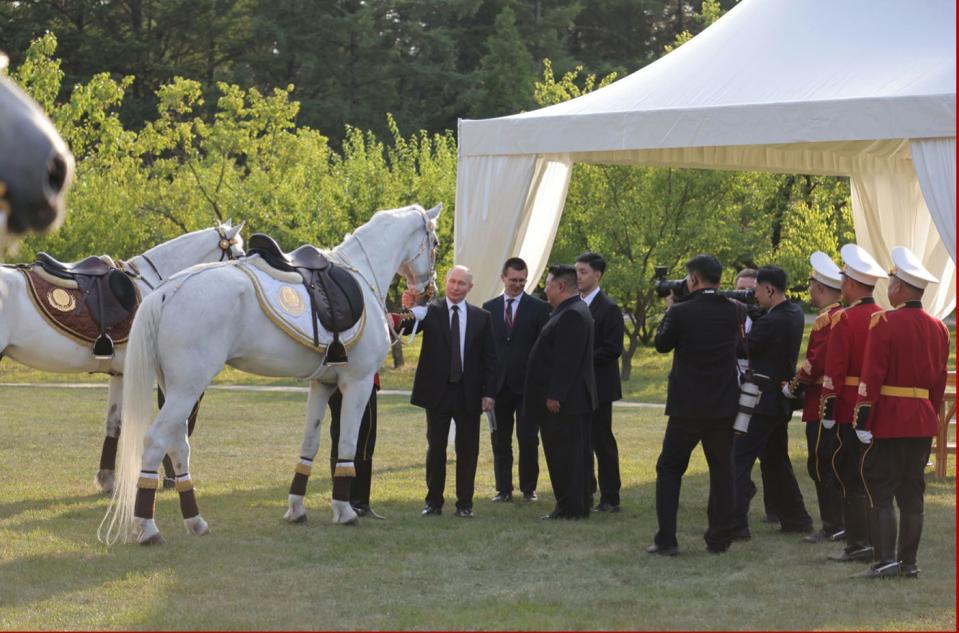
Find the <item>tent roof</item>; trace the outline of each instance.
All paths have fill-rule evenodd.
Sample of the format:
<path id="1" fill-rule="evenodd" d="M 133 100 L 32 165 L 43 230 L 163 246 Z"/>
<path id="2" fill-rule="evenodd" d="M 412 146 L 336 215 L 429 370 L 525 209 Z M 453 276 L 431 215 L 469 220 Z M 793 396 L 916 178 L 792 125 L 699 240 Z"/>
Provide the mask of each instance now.
<path id="1" fill-rule="evenodd" d="M 955 136 L 955 2 L 948 0 L 744 0 L 710 27 L 663 58 L 608 86 L 578 98 L 538 110 L 495 119 L 459 121 L 460 156 L 561 153 L 588 153 L 581 159 L 604 162 L 597 152 L 616 152 L 624 163 L 632 150 L 862 141 Z M 848 145 L 855 154 L 859 142 Z"/>

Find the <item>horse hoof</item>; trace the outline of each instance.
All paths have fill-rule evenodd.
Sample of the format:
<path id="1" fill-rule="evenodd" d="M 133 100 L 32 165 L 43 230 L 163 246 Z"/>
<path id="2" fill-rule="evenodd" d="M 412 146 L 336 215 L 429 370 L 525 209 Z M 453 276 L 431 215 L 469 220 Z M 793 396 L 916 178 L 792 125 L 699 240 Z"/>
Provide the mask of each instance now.
<path id="1" fill-rule="evenodd" d="M 287 522 L 296 524 L 297 523 L 302 523 L 306 522 L 307 518 L 306 512 L 301 508 L 299 512 L 295 512 L 293 508 L 289 508 L 286 512 L 283 517 Z"/>
<path id="2" fill-rule="evenodd" d="M 354 525 L 358 524 L 358 515 L 353 509 L 349 502 L 345 501 L 333 500 L 332 504 L 333 508 L 333 522 L 342 525 Z"/>
<path id="3" fill-rule="evenodd" d="M 115 472 L 112 470 L 99 470 L 95 477 L 95 485 L 99 493 L 104 494 L 111 494 L 113 491 L 115 476 Z"/>
<path id="4" fill-rule="evenodd" d="M 157 532 L 150 536 L 139 540 L 139 544 L 144 546 L 159 545 L 165 544 L 165 540 L 159 532 Z"/>
<path id="5" fill-rule="evenodd" d="M 198 516 L 183 520 L 188 533 L 198 536 L 202 536 L 207 534 L 210 532 L 208 524 L 201 516 L 197 515 Z"/>

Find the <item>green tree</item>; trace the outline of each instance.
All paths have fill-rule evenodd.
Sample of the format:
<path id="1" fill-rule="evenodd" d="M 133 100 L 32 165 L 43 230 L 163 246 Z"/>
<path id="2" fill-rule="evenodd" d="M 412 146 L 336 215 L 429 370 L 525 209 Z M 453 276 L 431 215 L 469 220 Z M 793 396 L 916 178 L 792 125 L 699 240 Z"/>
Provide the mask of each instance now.
<path id="1" fill-rule="evenodd" d="M 530 98 L 536 73 L 536 64 L 520 36 L 513 11 L 507 4 L 496 18 L 495 33 L 487 39 L 487 54 L 482 58 L 479 69 L 475 72 L 475 84 L 470 94 L 470 113 L 477 118 L 507 115 L 527 109 L 532 105 Z"/>

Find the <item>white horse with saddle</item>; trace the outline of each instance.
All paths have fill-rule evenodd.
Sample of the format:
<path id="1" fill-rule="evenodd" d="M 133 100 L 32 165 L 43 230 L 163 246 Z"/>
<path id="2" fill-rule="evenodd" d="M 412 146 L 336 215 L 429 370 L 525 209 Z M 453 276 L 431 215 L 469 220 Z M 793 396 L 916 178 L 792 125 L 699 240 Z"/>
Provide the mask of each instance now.
<path id="1" fill-rule="evenodd" d="M 100 466 L 96 476 L 96 485 L 103 493 L 112 491 L 116 449 L 120 426 L 127 337 L 140 299 L 147 296 L 178 271 L 202 263 L 236 258 L 243 255 L 241 227 L 229 223 L 189 233 L 168 241 L 126 261 L 114 261 L 106 256 L 88 258 L 76 263 L 64 264 L 41 252 L 33 264 L 0 267 L 0 358 L 7 357 L 35 369 L 59 373 L 105 373 L 110 376 L 105 434 Z"/>
<path id="2" fill-rule="evenodd" d="M 320 442 L 320 429 L 329 398 L 337 387 L 342 393 L 341 427 L 333 479 L 333 521 L 346 525 L 358 520 L 348 500 L 359 426 L 375 377 L 389 350 L 391 325 L 383 302 L 395 274 L 401 274 L 414 291 L 424 296 L 435 289 L 436 222 L 441 206 L 427 211 L 415 205 L 377 213 L 328 254 L 306 245 L 286 255 L 266 236 L 252 236 L 248 245 L 252 255 L 238 261 L 183 271 L 142 302 L 134 322 L 127 353 L 119 465 L 113 499 L 97 534 L 108 544 L 134 536 L 141 545 L 163 542 L 154 517 L 160 462 L 168 452 L 174 460 L 183 521 L 191 534 L 204 535 L 209 528 L 199 512 L 189 468 L 190 449 L 184 421 L 200 395 L 225 365 L 263 376 L 303 378 L 310 381 L 304 435 L 284 517 L 290 523 L 304 520 L 306 486 Z M 164 405 L 154 418 L 150 389 L 158 378 L 166 397 Z"/>
<path id="3" fill-rule="evenodd" d="M 0 256 L 4 252 L 12 237 L 32 231 L 50 230 L 62 222 L 65 210 L 65 194 L 71 181 L 74 167 L 74 159 L 51 122 L 45 115 L 39 105 L 6 77 L 0 76 Z M 0 72 L 7 66 L 8 58 L 0 51 Z"/>

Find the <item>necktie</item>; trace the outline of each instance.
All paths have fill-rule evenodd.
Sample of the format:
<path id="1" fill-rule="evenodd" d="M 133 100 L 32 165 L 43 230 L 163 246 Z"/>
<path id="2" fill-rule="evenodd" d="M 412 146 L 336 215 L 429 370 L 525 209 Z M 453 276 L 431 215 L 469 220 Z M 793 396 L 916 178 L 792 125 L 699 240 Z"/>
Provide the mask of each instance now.
<path id="1" fill-rule="evenodd" d="M 451 351 L 450 364 L 449 381 L 453 383 L 457 383 L 461 381 L 463 372 L 462 361 L 460 354 L 460 331 L 459 310 L 457 305 L 452 305 L 453 314 L 451 319 L 450 342 Z"/>
<path id="2" fill-rule="evenodd" d="M 509 337 L 514 323 L 513 318 L 513 314 L 512 305 L 516 300 L 512 298 L 508 298 L 506 302 L 505 315 L 504 315 L 507 334 Z"/>

